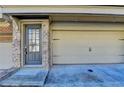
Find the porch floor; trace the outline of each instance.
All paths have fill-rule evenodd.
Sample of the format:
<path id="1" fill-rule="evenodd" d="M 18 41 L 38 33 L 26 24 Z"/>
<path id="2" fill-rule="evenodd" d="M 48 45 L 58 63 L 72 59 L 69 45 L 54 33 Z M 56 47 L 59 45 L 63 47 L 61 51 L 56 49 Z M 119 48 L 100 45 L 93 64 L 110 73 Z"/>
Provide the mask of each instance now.
<path id="1" fill-rule="evenodd" d="M 9 77 L 4 80 L 3 79 L 0 83 L 0 86 L 18 86 L 16 87 L 21 86 L 28 86 L 26 87 L 30 86 L 29 87 L 33 86 L 37 86 L 38 87 L 43 86 L 44 82 L 48 72 L 48 70 L 43 70 L 39 67 L 38 69 L 38 67 L 36 68 L 32 67 L 28 68 L 29 67 L 25 67 L 18 70 L 18 71 Z"/>
<path id="2" fill-rule="evenodd" d="M 16 71 L 16 68 L 10 68 L 8 69 L 0 69 L 0 81 L 4 78 L 12 74 Z"/>
<path id="3" fill-rule="evenodd" d="M 0 86 L 34 86 L 57 87 L 121 87 L 123 86 L 124 88 L 124 64 L 103 64 L 99 65 L 54 65 L 49 71 L 49 73 L 47 70 L 43 70 L 40 68 L 22 68 L 15 73 L 11 76 L 6 79 L 1 81 L 0 84 Z"/>

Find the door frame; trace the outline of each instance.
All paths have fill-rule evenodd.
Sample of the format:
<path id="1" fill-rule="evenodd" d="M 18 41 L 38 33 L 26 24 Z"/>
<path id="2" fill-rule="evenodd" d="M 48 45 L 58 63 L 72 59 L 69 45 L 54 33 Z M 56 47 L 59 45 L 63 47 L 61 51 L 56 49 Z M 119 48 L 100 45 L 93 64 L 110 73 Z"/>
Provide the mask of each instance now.
<path id="1" fill-rule="evenodd" d="M 48 57 L 49 53 L 43 54 L 44 50 L 43 46 L 44 48 L 43 44 L 44 40 L 42 40 L 43 35 L 45 31 L 46 31 L 46 33 L 48 33 L 47 35 L 49 35 L 49 25 L 49 20 L 47 19 L 41 19 L 43 20 L 39 19 L 28 19 L 24 20 L 20 20 L 20 30 L 21 38 L 20 36 L 21 42 L 21 46 L 20 44 L 21 50 L 20 48 L 21 52 L 21 67 L 36 67 L 49 68 L 49 62 Z M 41 26 L 41 52 L 42 60 L 42 64 L 36 65 L 26 65 L 25 62 L 24 48 L 25 46 L 24 42 L 25 38 L 25 25 L 27 25 L 28 24 L 40 24 Z M 48 47 L 46 48 L 48 52 L 48 49 L 49 45 L 47 44 L 46 46 Z M 47 59 L 45 59 L 46 57 L 47 55 Z M 48 36 L 47 37 L 46 39 L 48 39 Z M 50 40 L 45 40 L 48 41 Z M 42 30 L 46 30 L 44 31 Z"/>

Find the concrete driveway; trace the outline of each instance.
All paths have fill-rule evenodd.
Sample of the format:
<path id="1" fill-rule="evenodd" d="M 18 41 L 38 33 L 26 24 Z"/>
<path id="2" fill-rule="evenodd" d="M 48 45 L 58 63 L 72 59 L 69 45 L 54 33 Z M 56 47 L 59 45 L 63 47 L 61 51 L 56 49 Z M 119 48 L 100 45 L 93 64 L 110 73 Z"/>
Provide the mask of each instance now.
<path id="1" fill-rule="evenodd" d="M 124 87 L 124 64 L 104 64 L 102 65 L 54 65 L 49 71 L 49 73 L 47 70 L 43 70 L 40 68 L 22 68 L 20 69 L 15 73 L 9 77 L 4 80 L 3 79 L 0 83 L 0 86 L 35 86 L 44 87 L 42 86 L 49 87 Z"/>
<path id="2" fill-rule="evenodd" d="M 75 87 L 73 86 L 78 87 L 119 87 L 124 86 L 124 64 L 108 64 L 104 65 L 54 65 L 51 70 L 50 70 L 46 80 L 46 82 L 44 86 L 51 87 Z"/>

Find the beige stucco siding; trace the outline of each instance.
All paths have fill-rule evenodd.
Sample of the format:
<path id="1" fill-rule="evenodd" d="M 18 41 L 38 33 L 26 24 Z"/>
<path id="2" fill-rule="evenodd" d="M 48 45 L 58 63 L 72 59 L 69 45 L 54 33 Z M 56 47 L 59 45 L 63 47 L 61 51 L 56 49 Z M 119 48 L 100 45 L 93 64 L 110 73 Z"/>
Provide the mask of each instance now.
<path id="1" fill-rule="evenodd" d="M 0 43 L 0 69 L 7 69 L 13 67 L 14 63 L 13 65 L 12 58 L 12 43 Z"/>

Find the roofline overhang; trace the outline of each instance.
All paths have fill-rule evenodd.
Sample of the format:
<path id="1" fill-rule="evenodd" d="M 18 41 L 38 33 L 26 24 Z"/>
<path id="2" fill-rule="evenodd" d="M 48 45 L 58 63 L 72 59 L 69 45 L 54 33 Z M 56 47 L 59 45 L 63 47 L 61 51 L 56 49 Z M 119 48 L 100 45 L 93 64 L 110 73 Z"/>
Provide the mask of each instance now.
<path id="1" fill-rule="evenodd" d="M 86 15 L 84 14 L 89 15 L 111 15 L 120 16 L 124 16 L 124 7 L 112 6 L 108 7 L 110 6 L 64 6 L 66 7 L 62 6 L 2 6 L 2 12 L 3 14 L 16 15 L 23 15 L 27 14 L 25 15 L 34 14 L 44 15 L 57 14 L 82 14 Z"/>
<path id="2" fill-rule="evenodd" d="M 11 22 L 11 20 L 9 16 L 9 15 L 4 14 L 3 12 L 3 8 L 4 7 L 0 6 L 0 21 L 2 22 L 6 21 Z"/>

